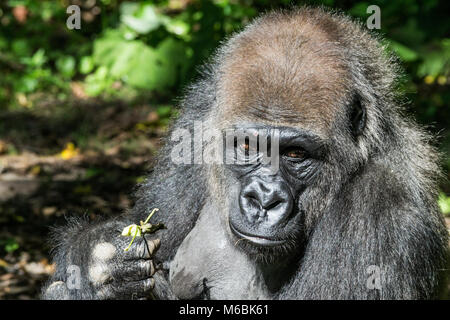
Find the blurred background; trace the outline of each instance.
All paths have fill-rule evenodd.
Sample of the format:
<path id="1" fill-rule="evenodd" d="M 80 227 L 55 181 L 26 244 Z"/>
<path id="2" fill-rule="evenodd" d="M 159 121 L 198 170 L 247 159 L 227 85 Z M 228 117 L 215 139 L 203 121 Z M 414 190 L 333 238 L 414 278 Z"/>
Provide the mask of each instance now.
<path id="1" fill-rule="evenodd" d="M 208 58 L 224 37 L 240 29 L 260 13 L 275 8 L 288 8 L 293 4 L 317 4 L 340 9 L 364 22 L 371 15 L 365 12 L 369 5 L 378 5 L 381 10 L 381 30 L 373 31 L 384 36 L 388 48 L 396 53 L 405 70 L 401 88 L 406 94 L 405 105 L 409 112 L 438 137 L 432 143 L 443 151 L 442 166 L 448 179 L 450 164 L 450 35 L 449 2 L 444 0 L 352 1 L 297 1 L 241 0 L 172 0 L 166 1 L 70 0 L 49 1 L 3 0 L 0 4 L 0 299 L 37 299 L 41 283 L 54 271 L 49 261 L 50 244 L 46 241 L 50 226 L 64 224 L 66 214 L 87 216 L 92 219 L 120 213 L 133 205 L 132 191 L 148 171 L 169 122 L 177 114 L 176 101 L 184 86 L 197 77 L 196 69 Z M 450 180 L 443 179 L 440 186 L 439 204 L 443 215 L 450 217 Z M 71 14 L 65 11 L 71 5 L 79 5 L 82 28 L 70 30 L 65 23 Z"/>

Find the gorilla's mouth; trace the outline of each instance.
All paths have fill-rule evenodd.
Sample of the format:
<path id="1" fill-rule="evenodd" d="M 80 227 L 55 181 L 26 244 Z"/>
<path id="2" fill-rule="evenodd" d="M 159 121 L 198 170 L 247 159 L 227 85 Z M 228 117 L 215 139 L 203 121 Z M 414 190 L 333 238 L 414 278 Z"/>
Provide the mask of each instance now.
<path id="1" fill-rule="evenodd" d="M 249 235 L 242 232 L 236 229 L 231 222 L 229 223 L 231 231 L 240 239 L 244 239 L 254 244 L 259 246 L 272 247 L 282 245 L 287 241 L 285 240 L 277 240 L 265 237 L 263 237 L 255 235 Z"/>

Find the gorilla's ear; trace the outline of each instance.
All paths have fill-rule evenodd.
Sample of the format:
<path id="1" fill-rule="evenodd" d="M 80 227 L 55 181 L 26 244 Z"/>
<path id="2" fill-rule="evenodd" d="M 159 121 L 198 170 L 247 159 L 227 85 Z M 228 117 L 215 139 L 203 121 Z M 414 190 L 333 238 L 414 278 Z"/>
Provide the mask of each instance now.
<path id="1" fill-rule="evenodd" d="M 363 131 L 366 123 L 366 111 L 359 98 L 360 97 L 356 97 L 352 105 L 352 111 L 351 109 L 350 119 L 351 129 L 352 133 L 355 138 L 360 135 Z"/>

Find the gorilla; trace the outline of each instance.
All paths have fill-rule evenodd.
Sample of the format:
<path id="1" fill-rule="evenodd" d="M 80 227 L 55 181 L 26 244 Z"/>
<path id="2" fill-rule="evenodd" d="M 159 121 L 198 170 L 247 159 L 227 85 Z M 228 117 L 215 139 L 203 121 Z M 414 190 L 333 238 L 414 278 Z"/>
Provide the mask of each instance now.
<path id="1" fill-rule="evenodd" d="M 243 30 L 226 41 L 203 69 L 200 78 L 189 87 L 181 103 L 180 117 L 174 122 L 152 172 L 136 193 L 136 205 L 130 211 L 112 219 L 94 223 L 71 217 L 66 226 L 54 232 L 52 239 L 56 272 L 41 291 L 44 299 L 427 299 L 438 298 L 444 291 L 448 254 L 448 232 L 437 206 L 438 154 L 428 141 L 433 138 L 404 114 L 397 88 L 399 68 L 380 42 L 361 25 L 340 13 L 318 8 L 305 7 L 287 11 L 277 11 L 261 16 Z M 151 222 L 162 222 L 166 228 L 136 239 L 129 251 L 124 251 L 131 239 L 120 236 L 124 227 L 145 219 L 153 207 L 160 209 Z M 182 138 L 195 136 L 200 123 L 202 127 L 219 133 L 181 144 Z M 215 154 L 219 160 L 221 152 L 226 161 L 206 161 L 207 155 Z"/>

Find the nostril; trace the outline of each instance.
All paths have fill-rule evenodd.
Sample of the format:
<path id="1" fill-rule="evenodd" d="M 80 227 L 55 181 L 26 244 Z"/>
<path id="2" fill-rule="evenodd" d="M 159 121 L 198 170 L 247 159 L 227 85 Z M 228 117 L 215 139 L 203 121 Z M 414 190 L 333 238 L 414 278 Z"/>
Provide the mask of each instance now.
<path id="1" fill-rule="evenodd" d="M 271 203 L 267 206 L 266 206 L 263 208 L 267 211 L 271 211 L 269 210 L 273 209 L 282 204 L 282 201 L 278 200 L 276 201 L 275 201 Z"/>
<path id="2" fill-rule="evenodd" d="M 261 206 L 260 202 L 255 196 L 251 195 L 248 195 L 244 197 L 247 199 L 247 203 L 252 206 L 259 209 L 261 208 Z"/>

